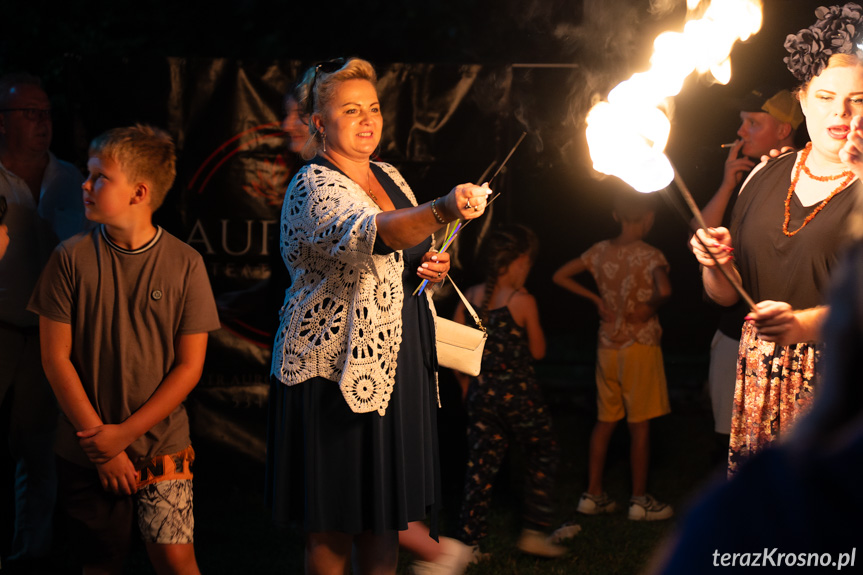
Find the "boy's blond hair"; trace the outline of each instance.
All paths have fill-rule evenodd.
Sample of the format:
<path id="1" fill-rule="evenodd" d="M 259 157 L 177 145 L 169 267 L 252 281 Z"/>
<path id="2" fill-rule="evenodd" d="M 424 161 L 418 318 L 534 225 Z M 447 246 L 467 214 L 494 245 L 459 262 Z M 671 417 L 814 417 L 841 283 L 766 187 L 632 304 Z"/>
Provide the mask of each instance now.
<path id="1" fill-rule="evenodd" d="M 169 133 L 149 125 L 137 124 L 133 126 L 112 129 L 95 138 L 90 144 L 89 155 L 109 158 L 118 163 L 125 176 L 131 183 L 146 182 L 150 187 L 150 206 L 154 212 L 163 202 L 174 181 L 176 174 L 176 156 L 174 143 Z"/>

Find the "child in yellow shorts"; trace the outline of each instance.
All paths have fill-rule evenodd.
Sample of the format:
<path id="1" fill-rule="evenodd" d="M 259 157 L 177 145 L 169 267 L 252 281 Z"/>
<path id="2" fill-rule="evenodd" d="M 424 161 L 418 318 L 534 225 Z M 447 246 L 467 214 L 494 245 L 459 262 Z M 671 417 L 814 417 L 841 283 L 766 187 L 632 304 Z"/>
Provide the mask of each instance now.
<path id="1" fill-rule="evenodd" d="M 617 503 L 603 491 L 603 473 L 609 441 L 618 422 L 626 416 L 631 437 L 632 494 L 629 507 L 629 518 L 633 520 L 665 520 L 674 514 L 670 505 L 658 501 L 646 492 L 649 457 L 649 420 L 670 412 L 660 341 L 661 330 L 656 311 L 671 295 L 667 261 L 661 252 L 643 241 L 654 221 L 654 209 L 651 196 L 631 192 L 619 195 L 615 202 L 614 219 L 620 223 L 621 231 L 615 238 L 598 242 L 579 257 L 563 265 L 553 276 L 554 283 L 595 303 L 600 316 L 596 371 L 598 417 L 590 439 L 588 490 L 582 494 L 577 508 L 578 512 L 591 515 L 615 511 Z M 572 278 L 587 271 L 592 274 L 597 284 L 598 295 Z"/>

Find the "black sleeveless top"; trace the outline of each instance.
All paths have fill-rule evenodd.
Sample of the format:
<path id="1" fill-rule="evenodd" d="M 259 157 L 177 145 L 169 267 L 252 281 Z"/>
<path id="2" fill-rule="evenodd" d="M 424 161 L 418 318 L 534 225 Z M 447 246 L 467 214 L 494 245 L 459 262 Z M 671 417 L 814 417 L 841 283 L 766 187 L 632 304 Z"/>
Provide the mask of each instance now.
<path id="1" fill-rule="evenodd" d="M 829 284 L 831 272 L 836 265 L 839 250 L 847 242 L 846 219 L 856 204 L 856 197 L 863 187 L 858 180 L 839 193 L 801 230 L 790 238 L 783 233 L 784 207 L 797 154 L 791 153 L 771 161 L 752 177 L 740 194 L 732 215 L 731 232 L 736 262 L 740 270 L 743 286 L 755 301 L 770 300 L 788 302 L 794 309 L 803 309 L 823 304 Z M 795 193 L 791 199 L 789 230 L 797 230 L 817 205 L 803 206 Z"/>

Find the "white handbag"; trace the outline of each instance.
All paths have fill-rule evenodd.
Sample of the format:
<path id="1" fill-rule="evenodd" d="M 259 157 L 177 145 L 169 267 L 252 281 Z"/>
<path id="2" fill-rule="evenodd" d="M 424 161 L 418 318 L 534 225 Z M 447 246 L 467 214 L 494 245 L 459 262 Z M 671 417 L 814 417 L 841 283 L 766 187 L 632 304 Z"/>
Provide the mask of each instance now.
<path id="1" fill-rule="evenodd" d="M 476 376 L 480 373 L 483 351 L 487 336 L 486 331 L 474 309 L 456 285 L 454 281 L 447 276 L 479 329 L 440 317 L 435 318 L 437 356 L 439 365 L 465 373 L 472 376 Z"/>

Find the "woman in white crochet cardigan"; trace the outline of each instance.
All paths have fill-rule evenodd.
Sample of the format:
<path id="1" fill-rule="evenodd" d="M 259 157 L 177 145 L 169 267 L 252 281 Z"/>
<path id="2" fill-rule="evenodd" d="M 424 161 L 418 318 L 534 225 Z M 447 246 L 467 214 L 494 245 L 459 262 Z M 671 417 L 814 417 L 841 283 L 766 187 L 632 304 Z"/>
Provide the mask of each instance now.
<path id="1" fill-rule="evenodd" d="M 309 139 L 302 154 L 308 161 L 292 181 L 286 193 L 281 218 L 281 253 L 293 280 L 282 306 L 273 355 L 268 448 L 267 494 L 277 523 L 301 526 L 306 535 L 306 564 L 308 573 L 345 573 L 355 548 L 354 562 L 361 573 L 396 573 L 399 531 L 431 512 L 433 534 L 440 495 L 435 409 L 437 402 L 434 309 L 428 294 L 410 295 L 422 279 L 440 283 L 449 269 L 449 255 L 434 253 L 431 235 L 452 219 L 469 220 L 483 215 L 490 192 L 489 187 L 463 183 L 434 201 L 419 205 L 401 175 L 389 164 L 369 160 L 381 140 L 382 120 L 373 67 L 362 59 L 326 62 L 308 70 L 298 90 L 298 102 L 308 115 Z"/>

